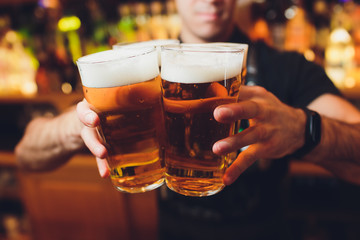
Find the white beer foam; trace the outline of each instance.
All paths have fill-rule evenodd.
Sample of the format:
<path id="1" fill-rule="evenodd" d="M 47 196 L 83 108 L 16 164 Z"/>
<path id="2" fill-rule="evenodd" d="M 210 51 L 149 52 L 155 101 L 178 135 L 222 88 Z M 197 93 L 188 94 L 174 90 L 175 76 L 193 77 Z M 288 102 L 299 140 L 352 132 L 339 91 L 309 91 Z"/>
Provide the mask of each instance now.
<path id="1" fill-rule="evenodd" d="M 157 50 L 158 54 L 158 62 L 160 67 L 161 65 L 161 46 L 163 46 L 173 44 L 180 44 L 180 41 L 177 39 L 158 39 L 154 40 L 145 41 L 125 43 L 120 43 L 113 45 L 113 49 L 116 50 L 122 49 L 125 48 L 131 48 L 146 47 L 155 46 Z"/>
<path id="2" fill-rule="evenodd" d="M 83 86 L 98 88 L 122 86 L 143 82 L 154 78 L 159 75 L 157 52 L 153 47 L 149 48 L 130 49 L 118 50 L 109 50 L 92 54 L 79 58 L 77 62 Z"/>
<path id="3" fill-rule="evenodd" d="M 179 52 L 172 50 L 163 50 L 161 54 L 162 62 L 161 77 L 168 81 L 182 83 L 205 83 L 224 80 L 238 76 L 241 72 L 243 59 L 243 52 L 227 52 L 225 51 L 220 53 L 196 52 L 186 52 L 188 51 Z"/>
<path id="4" fill-rule="evenodd" d="M 242 49 L 244 50 L 244 54 L 243 67 L 245 67 L 247 62 L 248 46 L 248 44 L 242 43 L 223 42 L 213 42 L 208 44 L 218 46 L 230 47 L 234 47 L 237 48 Z"/>

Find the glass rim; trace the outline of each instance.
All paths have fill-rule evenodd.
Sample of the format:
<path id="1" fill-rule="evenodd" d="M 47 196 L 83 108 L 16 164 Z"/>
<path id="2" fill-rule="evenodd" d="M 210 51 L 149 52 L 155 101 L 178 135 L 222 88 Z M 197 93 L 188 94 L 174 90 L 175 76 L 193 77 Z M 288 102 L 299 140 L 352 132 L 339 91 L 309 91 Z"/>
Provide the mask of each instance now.
<path id="1" fill-rule="evenodd" d="M 210 45 L 223 46 L 234 47 L 238 47 L 247 49 L 249 48 L 249 44 L 245 43 L 241 43 L 229 42 L 212 42 L 208 44 Z"/>
<path id="2" fill-rule="evenodd" d="M 112 47 L 116 49 L 120 49 L 123 47 L 125 48 L 130 46 L 133 45 L 135 46 L 133 47 L 140 47 L 145 46 L 143 47 L 150 46 L 161 46 L 171 44 L 180 44 L 180 40 L 173 38 L 175 39 L 156 39 L 145 41 L 124 42 L 120 42 L 113 45 Z"/>
<path id="3" fill-rule="evenodd" d="M 202 53 L 207 53 L 205 52 L 214 53 L 244 53 L 245 49 L 239 47 L 233 46 L 218 45 L 210 43 L 183 43 L 179 44 L 170 44 L 162 46 L 161 45 L 161 50 L 164 51 L 181 51 L 185 52 Z"/>
<path id="4" fill-rule="evenodd" d="M 117 50 L 111 49 L 94 53 L 83 56 L 77 59 L 76 62 L 78 64 L 94 64 L 109 63 L 133 58 L 142 56 L 157 51 L 156 46 L 145 46 L 136 48 L 131 48 L 115 49 Z M 100 59 L 91 59 L 96 55 L 105 55 L 106 53 L 110 53 L 112 54 L 108 57 L 110 58 Z M 128 54 L 124 55 L 119 54 L 120 50 L 121 51 L 126 51 L 130 53 Z M 120 55 L 116 56 L 118 54 Z"/>

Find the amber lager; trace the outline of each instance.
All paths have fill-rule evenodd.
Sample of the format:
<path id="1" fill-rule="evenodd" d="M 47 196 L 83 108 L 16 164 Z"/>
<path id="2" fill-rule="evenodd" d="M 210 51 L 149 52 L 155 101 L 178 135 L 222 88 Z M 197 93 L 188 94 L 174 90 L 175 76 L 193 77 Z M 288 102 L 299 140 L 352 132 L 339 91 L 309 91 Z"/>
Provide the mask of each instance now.
<path id="1" fill-rule="evenodd" d="M 119 51 L 110 50 L 89 55 L 81 58 L 77 61 L 82 82 L 85 97 L 100 117 L 100 125 L 98 131 L 104 142 L 109 154 L 107 159 L 110 167 L 112 184 L 120 191 L 133 193 L 149 191 L 161 185 L 164 178 L 164 163 L 159 157 L 159 143 L 163 127 L 161 105 L 161 93 L 157 53 L 155 47 L 142 48 Z"/>
<path id="2" fill-rule="evenodd" d="M 162 61 L 162 93 L 166 132 L 165 161 L 166 169 L 165 178 L 167 186 L 171 189 L 181 194 L 191 196 L 207 196 L 219 192 L 224 186 L 222 178 L 227 166 L 229 155 L 219 156 L 212 153 L 212 147 L 215 142 L 232 134 L 234 130 L 234 124 L 223 124 L 216 121 L 213 116 L 214 109 L 220 105 L 237 101 L 238 92 L 241 82 L 241 69 L 244 51 L 229 47 L 180 45 L 182 46 L 163 46 L 161 55 Z"/>
<path id="3" fill-rule="evenodd" d="M 154 40 L 142 41 L 132 42 L 128 42 L 118 43 L 112 46 L 114 50 L 124 51 L 124 49 L 138 48 L 149 47 L 155 47 L 157 51 L 158 57 L 159 71 L 161 71 L 161 47 L 167 45 L 177 45 L 181 42 L 177 39 L 158 39 Z M 165 148 L 162 144 L 160 147 L 160 158 L 164 159 L 164 148 Z"/>
<path id="4" fill-rule="evenodd" d="M 221 42 L 214 42 L 212 43 L 208 43 L 209 45 L 222 46 L 233 47 L 238 48 L 244 50 L 243 62 L 242 66 L 241 75 L 241 80 L 242 84 L 254 84 L 253 82 L 249 82 L 249 83 L 246 82 L 247 72 L 247 60 L 248 48 L 248 44 L 241 43 Z M 248 120 L 244 119 L 242 120 L 240 120 L 235 123 L 235 133 L 239 132 L 243 130 L 243 126 L 241 125 L 248 125 Z M 237 154 L 233 154 L 233 157 L 229 158 L 229 160 L 228 164 L 230 165 L 236 158 Z"/>

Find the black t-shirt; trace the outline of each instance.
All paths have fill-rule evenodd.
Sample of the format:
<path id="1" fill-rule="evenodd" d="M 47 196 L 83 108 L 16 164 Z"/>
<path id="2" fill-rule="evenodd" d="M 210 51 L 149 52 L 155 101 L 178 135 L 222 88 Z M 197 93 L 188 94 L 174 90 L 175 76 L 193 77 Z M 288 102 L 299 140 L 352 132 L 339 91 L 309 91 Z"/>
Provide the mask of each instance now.
<path id="1" fill-rule="evenodd" d="M 258 162 L 245 171 L 235 182 L 216 195 L 202 198 L 190 197 L 183 196 L 169 190 L 164 186 L 160 189 L 159 199 L 160 235 L 161 239 L 271 239 L 272 235 L 275 239 L 287 239 L 282 220 L 283 201 L 284 197 L 282 191 L 283 181 L 288 169 L 288 159 L 279 159 L 263 166 Z M 248 59 L 248 83 L 262 86 L 275 95 L 283 102 L 294 107 L 304 107 L 321 95 L 327 93 L 340 94 L 328 77 L 322 67 L 308 61 L 300 54 L 293 52 L 281 52 L 274 49 L 261 42 L 252 43 L 244 34 L 237 30 L 235 30 L 229 42 L 245 43 L 249 44 Z"/>

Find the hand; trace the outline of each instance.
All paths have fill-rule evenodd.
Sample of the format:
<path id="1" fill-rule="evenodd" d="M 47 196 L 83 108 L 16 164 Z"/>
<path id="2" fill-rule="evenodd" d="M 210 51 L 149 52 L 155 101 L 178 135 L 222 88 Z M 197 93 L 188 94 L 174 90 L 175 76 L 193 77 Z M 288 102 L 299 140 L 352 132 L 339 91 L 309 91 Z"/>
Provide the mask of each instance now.
<path id="1" fill-rule="evenodd" d="M 295 151 L 304 144 L 304 133 L 306 117 L 304 112 L 300 109 L 293 108 L 283 103 L 271 93 L 261 87 L 255 86 L 241 86 L 239 94 L 239 102 L 220 106 L 215 109 L 214 114 L 215 119 L 222 123 L 230 123 L 242 119 L 249 119 L 250 127 L 235 135 L 219 141 L 213 145 L 213 152 L 217 154 L 224 154 L 236 151 L 245 146 L 249 146 L 247 149 L 240 153 L 236 159 L 227 170 L 223 178 L 224 184 L 229 185 L 235 181 L 239 176 L 243 172 L 258 159 L 273 159 L 280 158 Z"/>
<path id="2" fill-rule="evenodd" d="M 85 99 L 77 104 L 77 113 L 80 120 L 85 126 L 83 128 L 81 132 L 81 136 L 85 144 L 96 158 L 98 169 L 101 177 L 105 178 L 109 176 L 109 167 L 106 158 L 108 153 L 105 147 L 102 143 L 102 141 L 96 129 L 100 122 L 100 120 L 98 116 L 95 112 L 91 110 L 88 102 Z"/>

